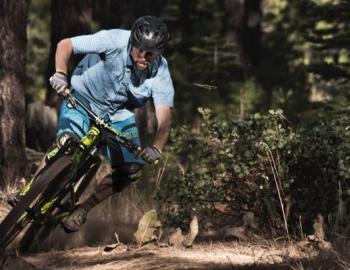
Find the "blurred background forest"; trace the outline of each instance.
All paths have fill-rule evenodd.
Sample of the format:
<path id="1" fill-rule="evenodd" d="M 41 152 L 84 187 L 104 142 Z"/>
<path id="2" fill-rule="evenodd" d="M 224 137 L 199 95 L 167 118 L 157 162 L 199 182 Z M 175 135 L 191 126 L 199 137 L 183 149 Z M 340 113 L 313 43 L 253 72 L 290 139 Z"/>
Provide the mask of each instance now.
<path id="1" fill-rule="evenodd" d="M 136 18 L 146 14 L 160 16 L 168 25 L 171 37 L 165 56 L 168 60 L 176 91 L 173 129 L 169 145 L 160 164 L 144 173 L 145 181 L 151 181 L 156 187 L 153 195 L 166 223 L 176 226 L 186 225 L 193 214 L 199 215 L 203 230 L 237 223 L 248 213 L 254 216 L 261 229 L 278 234 L 302 236 L 312 230 L 314 219 L 320 214 L 327 225 L 329 235 L 348 232 L 350 221 L 347 212 L 350 202 L 350 164 L 349 95 L 350 1 L 330 0 L 192 0 L 142 0 L 126 1 L 56 0 L 8 1 L 0 0 L 0 23 L 9 27 L 9 32 L 0 31 L 3 41 L 0 46 L 0 120 L 2 135 L 0 140 L 1 182 L 3 188 L 25 175 L 25 146 L 38 151 L 45 151 L 52 142 L 55 132 L 57 98 L 48 85 L 48 78 L 53 72 L 54 49 L 61 38 L 96 32 L 101 29 L 120 28 L 129 29 Z M 143 110 L 148 119 L 139 118 L 143 139 L 147 143 L 155 129 L 151 108 L 148 104 Z"/>

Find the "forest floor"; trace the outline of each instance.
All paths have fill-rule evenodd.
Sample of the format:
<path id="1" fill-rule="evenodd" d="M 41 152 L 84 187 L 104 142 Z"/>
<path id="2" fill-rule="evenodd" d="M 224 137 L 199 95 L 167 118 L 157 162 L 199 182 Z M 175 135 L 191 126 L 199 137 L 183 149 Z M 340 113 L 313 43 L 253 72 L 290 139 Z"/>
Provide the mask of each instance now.
<path id="1" fill-rule="evenodd" d="M 72 234 L 65 234 L 62 229 L 57 229 L 43 245 L 41 250 L 25 255 L 18 254 L 15 248 L 6 251 L 6 254 L 0 254 L 0 270 L 86 270 L 126 270 L 133 269 L 156 270 L 190 269 L 203 270 L 207 269 L 220 270 L 226 269 L 247 270 L 271 270 L 275 269 L 308 270 L 314 270 L 350 269 L 350 257 L 343 254 L 349 254 L 349 245 L 350 241 L 346 241 L 341 247 L 328 245 L 324 248 L 319 242 L 306 240 L 298 242 L 276 241 L 259 238 L 242 241 L 235 239 L 216 240 L 207 238 L 196 238 L 191 248 L 169 246 L 165 244 L 158 245 L 151 243 L 141 246 L 136 245 L 133 241 L 133 235 L 136 229 L 136 225 L 123 224 L 110 218 L 107 210 L 111 207 L 101 205 L 96 208 L 87 222 L 79 232 Z M 0 193 L 0 222 L 9 210 L 9 206 L 5 203 L 2 195 Z M 119 203 L 127 201 L 126 197 L 120 197 L 118 202 L 121 209 L 128 209 L 129 205 Z M 117 245 L 114 236 L 118 233 L 120 241 Z M 105 248 L 111 245 L 115 244 L 108 252 Z M 132 208 L 131 213 L 136 211 Z"/>
<path id="2" fill-rule="evenodd" d="M 304 241 L 300 242 L 283 242 L 269 241 L 260 239 L 256 241 L 244 241 L 196 240 L 191 248 L 179 247 L 170 247 L 165 244 L 159 245 L 152 243 L 141 246 L 129 242 L 125 245 L 122 241 L 111 248 L 113 241 L 109 241 L 109 245 L 100 243 L 92 245 L 80 242 L 79 246 L 74 247 L 74 244 L 52 248 L 55 245 L 47 246 L 43 250 L 25 255 L 18 254 L 15 249 L 7 251 L 0 256 L 0 269 L 5 270 L 23 269 L 28 270 L 83 270 L 142 269 L 155 270 L 191 269 L 202 270 L 206 269 L 221 270 L 225 269 L 252 270 L 290 269 L 295 270 L 328 269 L 350 269 L 347 259 L 343 257 L 331 247 L 325 249 L 320 247 L 317 242 Z M 58 234 L 54 240 L 56 242 L 77 237 L 85 237 L 80 234 L 64 238 Z M 0 204 L 0 218 L 1 220 L 9 209 Z M 109 251 L 106 251 L 106 247 L 110 247 Z"/>
<path id="3" fill-rule="evenodd" d="M 293 269 L 293 270 L 320 269 L 349 269 L 345 262 L 334 252 L 310 251 L 302 251 L 298 245 L 294 244 L 286 245 L 268 244 L 264 245 L 260 244 L 253 244 L 234 242 L 213 242 L 209 243 L 197 243 L 191 248 L 160 247 L 153 244 L 150 244 L 140 247 L 132 245 L 121 245 L 109 252 L 105 252 L 103 245 L 91 247 L 84 247 L 62 250 L 53 250 L 45 252 L 34 253 L 26 256 L 21 256 L 14 253 L 4 256 L 0 262 L 0 268 L 4 270 L 30 269 L 34 270 L 45 269 L 49 269 L 66 270 L 70 269 L 105 270 L 119 269 L 123 270 L 132 269 L 146 269 L 153 270 L 164 269 L 168 270 L 177 269 L 194 269 L 201 270 L 208 269 L 219 270 L 223 269 L 252 270 Z"/>

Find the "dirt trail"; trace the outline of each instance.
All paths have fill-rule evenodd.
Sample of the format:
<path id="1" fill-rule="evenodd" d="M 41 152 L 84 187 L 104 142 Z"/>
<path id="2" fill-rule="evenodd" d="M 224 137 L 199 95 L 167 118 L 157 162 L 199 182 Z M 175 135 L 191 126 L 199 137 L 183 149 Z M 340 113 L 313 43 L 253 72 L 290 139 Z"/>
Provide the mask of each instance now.
<path id="1" fill-rule="evenodd" d="M 43 246 L 43 251 L 23 256 L 17 254 L 15 250 L 6 254 L 0 254 L 0 270 L 98 270 L 127 270 L 131 269 L 156 270 L 194 269 L 198 270 L 211 269 L 215 270 L 230 269 L 244 270 L 301 269 L 325 269 L 329 270 L 344 269 L 350 269 L 350 264 L 345 264 L 345 260 L 340 259 L 338 254 L 330 250 L 326 252 L 304 243 L 278 243 L 260 239 L 258 244 L 256 241 L 250 243 L 235 241 L 211 241 L 201 242 L 197 239 L 191 248 L 161 247 L 151 243 L 141 247 L 131 244 L 125 245 L 121 243 L 131 243 L 130 238 L 137 229 L 129 224 L 114 223 L 109 220 L 97 219 L 94 215 L 83 227 L 78 233 L 66 235 L 61 229 L 56 230 Z M 95 243 L 112 243 L 114 233 L 119 233 L 121 244 L 110 252 L 104 252 L 105 245 Z M 0 202 L 0 221 L 8 210 L 8 206 L 3 208 Z"/>
<path id="2" fill-rule="evenodd" d="M 151 244 L 141 247 L 130 245 L 121 245 L 109 252 L 104 251 L 105 246 L 85 247 L 56 251 L 52 251 L 22 256 L 14 254 L 8 258 L 6 263 L 0 261 L 0 269 L 7 270 L 21 269 L 50 270 L 112 270 L 116 269 L 121 270 L 134 269 L 153 270 L 194 269 L 198 270 L 211 269 L 215 270 L 232 269 L 242 270 L 303 269 L 347 269 L 340 266 L 331 254 L 321 253 L 314 251 L 303 252 L 298 245 L 284 245 L 268 244 L 264 245 L 258 244 L 254 245 L 250 245 L 246 243 L 230 242 L 217 242 L 215 243 L 205 243 L 197 244 L 190 248 L 161 247 Z"/>

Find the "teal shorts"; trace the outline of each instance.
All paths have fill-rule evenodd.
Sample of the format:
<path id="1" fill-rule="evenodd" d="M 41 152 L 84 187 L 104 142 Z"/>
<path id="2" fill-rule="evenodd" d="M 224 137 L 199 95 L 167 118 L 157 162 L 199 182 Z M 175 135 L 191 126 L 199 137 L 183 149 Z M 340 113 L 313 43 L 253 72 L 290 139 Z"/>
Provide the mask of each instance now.
<path id="1" fill-rule="evenodd" d="M 66 100 L 63 100 L 60 110 L 59 115 L 58 126 L 58 130 L 56 136 L 57 138 L 63 133 L 72 133 L 81 138 L 89 130 L 90 126 L 90 120 L 85 110 L 78 105 L 78 109 L 72 108 L 67 106 Z M 127 163 L 135 163 L 144 164 L 144 161 L 142 159 L 138 159 L 134 153 L 124 146 L 120 144 L 120 151 L 115 150 L 110 147 L 103 149 L 106 156 L 110 162 L 112 167 Z M 109 122 L 108 124 L 121 133 L 130 140 L 139 146 L 140 146 L 140 140 L 137 126 L 135 120 L 134 115 L 122 121 L 114 122 L 113 123 Z"/>

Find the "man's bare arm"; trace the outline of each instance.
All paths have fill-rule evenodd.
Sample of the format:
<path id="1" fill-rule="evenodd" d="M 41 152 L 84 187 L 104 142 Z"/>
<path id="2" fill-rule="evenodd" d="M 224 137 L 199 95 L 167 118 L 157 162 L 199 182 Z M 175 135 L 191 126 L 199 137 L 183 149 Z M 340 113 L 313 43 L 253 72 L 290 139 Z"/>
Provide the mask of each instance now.
<path id="1" fill-rule="evenodd" d="M 158 149 L 163 152 L 163 149 L 167 141 L 170 134 L 172 118 L 171 109 L 169 106 L 164 105 L 161 106 L 156 106 L 155 109 L 156 116 L 158 125 L 153 145 Z"/>
<path id="2" fill-rule="evenodd" d="M 66 74 L 67 76 L 68 68 L 68 63 L 73 50 L 72 43 L 70 38 L 68 38 L 60 41 L 57 45 L 57 47 L 55 57 L 55 65 L 56 71 L 62 72 Z"/>

